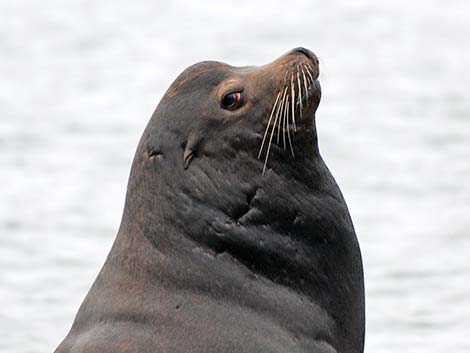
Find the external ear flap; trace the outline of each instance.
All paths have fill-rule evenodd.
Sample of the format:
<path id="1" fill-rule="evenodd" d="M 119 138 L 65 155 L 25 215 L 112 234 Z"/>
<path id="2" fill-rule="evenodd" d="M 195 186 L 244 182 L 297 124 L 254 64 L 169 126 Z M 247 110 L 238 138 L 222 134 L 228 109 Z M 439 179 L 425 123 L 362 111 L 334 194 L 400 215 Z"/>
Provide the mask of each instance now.
<path id="1" fill-rule="evenodd" d="M 183 165 L 184 169 L 187 169 L 189 166 L 190 162 L 193 158 L 195 156 L 195 152 L 191 149 L 187 148 L 186 147 L 183 153 Z"/>
<path id="2" fill-rule="evenodd" d="M 187 141 L 183 154 L 183 165 L 184 169 L 188 168 L 191 161 L 197 154 L 197 151 L 199 147 L 202 140 L 203 139 L 194 133 L 191 133 Z"/>

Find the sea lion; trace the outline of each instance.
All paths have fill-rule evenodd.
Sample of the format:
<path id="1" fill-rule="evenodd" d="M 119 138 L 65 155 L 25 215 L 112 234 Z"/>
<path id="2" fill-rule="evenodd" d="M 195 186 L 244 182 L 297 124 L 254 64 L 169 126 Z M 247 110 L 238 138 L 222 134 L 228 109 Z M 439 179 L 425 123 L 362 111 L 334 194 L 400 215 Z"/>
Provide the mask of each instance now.
<path id="1" fill-rule="evenodd" d="M 55 352 L 199 352 L 204 353 L 239 352 L 362 352 L 364 343 L 364 293 L 361 254 L 351 219 L 341 192 L 319 153 L 315 123 L 315 113 L 320 101 L 319 68 L 317 57 L 308 49 L 296 48 L 268 65 L 257 67 L 235 67 L 219 62 L 201 62 L 186 69 L 169 88 L 156 109 L 140 140 L 131 170 L 122 221 L 114 244 L 102 269 L 80 308 L 69 334 Z"/>

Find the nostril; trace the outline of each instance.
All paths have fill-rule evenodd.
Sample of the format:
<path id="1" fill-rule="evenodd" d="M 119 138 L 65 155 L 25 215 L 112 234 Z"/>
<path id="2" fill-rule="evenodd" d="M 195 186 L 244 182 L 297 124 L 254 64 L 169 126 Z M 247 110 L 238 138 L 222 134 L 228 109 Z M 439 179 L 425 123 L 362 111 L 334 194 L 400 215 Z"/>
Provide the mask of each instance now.
<path id="1" fill-rule="evenodd" d="M 290 51 L 291 54 L 295 53 L 299 53 L 304 55 L 308 58 L 313 61 L 315 61 L 315 55 L 309 50 L 303 47 L 297 47 Z"/>

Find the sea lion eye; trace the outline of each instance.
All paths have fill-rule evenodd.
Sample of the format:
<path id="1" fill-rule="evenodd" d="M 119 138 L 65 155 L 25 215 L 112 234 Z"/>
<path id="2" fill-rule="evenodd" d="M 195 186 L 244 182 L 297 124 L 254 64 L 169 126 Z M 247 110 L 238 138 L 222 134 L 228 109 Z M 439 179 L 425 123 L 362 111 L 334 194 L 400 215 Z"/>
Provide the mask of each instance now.
<path id="1" fill-rule="evenodd" d="M 221 102 L 222 108 L 230 110 L 234 110 L 240 107 L 243 103 L 243 96 L 241 91 L 236 91 L 238 92 L 232 92 L 227 94 L 223 97 Z"/>

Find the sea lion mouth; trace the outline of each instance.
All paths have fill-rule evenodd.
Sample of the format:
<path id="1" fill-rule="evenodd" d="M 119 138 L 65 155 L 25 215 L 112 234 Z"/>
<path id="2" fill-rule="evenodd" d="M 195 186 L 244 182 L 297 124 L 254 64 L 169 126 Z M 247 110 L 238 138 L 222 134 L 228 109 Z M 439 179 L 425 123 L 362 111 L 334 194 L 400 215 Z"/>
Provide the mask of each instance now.
<path id="1" fill-rule="evenodd" d="M 308 129 L 313 122 L 313 118 L 321 97 L 321 88 L 318 80 L 319 74 L 318 58 L 310 50 L 303 48 L 296 48 L 287 53 L 283 58 L 284 64 L 287 68 L 280 86 L 276 92 L 275 98 L 264 133 L 260 149 L 258 155 L 258 160 L 262 155 L 266 145 L 265 159 L 263 170 L 263 175 L 265 172 L 273 140 L 279 147 L 283 146 L 284 150 L 289 149 L 294 158 L 293 138 L 296 133 Z"/>

